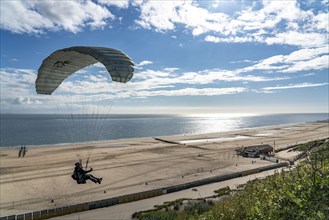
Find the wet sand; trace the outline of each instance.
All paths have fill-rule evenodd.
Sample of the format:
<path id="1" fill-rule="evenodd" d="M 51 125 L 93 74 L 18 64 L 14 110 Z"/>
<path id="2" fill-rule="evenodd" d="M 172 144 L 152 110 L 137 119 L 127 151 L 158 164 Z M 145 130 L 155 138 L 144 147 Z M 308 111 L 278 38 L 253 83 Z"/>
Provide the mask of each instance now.
<path id="1" fill-rule="evenodd" d="M 329 129 L 328 122 L 325 123 L 307 123 L 293 124 L 219 133 L 188 136 L 169 136 L 160 138 L 178 143 L 176 144 L 166 143 L 150 138 L 120 140 L 41 147 L 28 147 L 28 152 L 24 158 L 18 158 L 18 149 L 1 149 L 0 156 L 0 199 L 0 216 L 24 213 L 102 199 L 142 191 L 188 182 L 208 177 L 230 173 L 271 164 L 271 162 L 255 159 L 238 157 L 233 150 L 237 147 L 261 144 L 269 144 L 277 149 L 296 144 L 329 137 Z M 89 158 L 88 168 L 93 167 L 93 175 L 104 178 L 101 185 L 90 182 L 86 184 L 77 185 L 70 176 L 74 168 L 74 163 L 81 159 L 85 167 L 87 158 Z M 284 157 L 285 153 L 280 153 L 280 157 Z M 285 156 L 292 157 L 291 153 Z M 256 164 L 251 162 L 257 160 Z"/>

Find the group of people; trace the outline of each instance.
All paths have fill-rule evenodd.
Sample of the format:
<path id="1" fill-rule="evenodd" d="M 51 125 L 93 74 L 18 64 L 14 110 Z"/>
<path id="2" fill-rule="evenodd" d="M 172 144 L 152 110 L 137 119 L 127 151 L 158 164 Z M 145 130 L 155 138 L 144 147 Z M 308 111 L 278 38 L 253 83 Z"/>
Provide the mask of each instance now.
<path id="1" fill-rule="evenodd" d="M 78 163 L 75 163 L 75 168 L 73 174 L 70 176 L 79 184 L 85 184 L 88 179 L 95 183 L 101 184 L 102 180 L 102 178 L 98 178 L 92 175 L 93 174 L 87 174 L 89 173 L 94 169 L 90 168 L 90 170 L 84 170 L 82 164 L 80 162 L 76 162 Z"/>
<path id="2" fill-rule="evenodd" d="M 26 145 L 21 145 L 18 155 L 18 157 L 25 157 L 26 151 L 27 153 Z"/>

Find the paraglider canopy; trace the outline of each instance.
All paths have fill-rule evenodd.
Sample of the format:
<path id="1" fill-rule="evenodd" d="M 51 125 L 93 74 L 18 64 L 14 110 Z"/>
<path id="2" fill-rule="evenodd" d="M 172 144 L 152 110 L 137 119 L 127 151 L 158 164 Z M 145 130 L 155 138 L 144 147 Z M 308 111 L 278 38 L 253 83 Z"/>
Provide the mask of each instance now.
<path id="1" fill-rule="evenodd" d="M 38 76 L 36 80 L 36 90 L 38 94 L 45 94 L 49 95 L 53 93 L 60 84 L 70 75 L 81 69 L 98 62 L 102 63 L 108 71 L 113 81 L 124 83 L 128 82 L 133 77 L 134 65 L 131 59 L 127 55 L 120 51 L 111 48 L 97 47 L 77 46 L 58 50 L 53 53 L 44 60 L 38 71 Z"/>

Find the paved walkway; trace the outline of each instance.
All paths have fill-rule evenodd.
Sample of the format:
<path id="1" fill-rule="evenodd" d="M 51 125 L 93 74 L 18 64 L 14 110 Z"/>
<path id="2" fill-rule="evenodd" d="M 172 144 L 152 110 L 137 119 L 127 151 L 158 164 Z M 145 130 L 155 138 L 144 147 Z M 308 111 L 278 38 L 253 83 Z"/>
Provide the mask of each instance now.
<path id="1" fill-rule="evenodd" d="M 242 177 L 220 182 L 193 188 L 198 190 L 187 189 L 189 190 L 184 190 L 174 193 L 164 195 L 147 199 L 113 206 L 105 208 L 97 209 L 84 212 L 77 213 L 59 217 L 51 218 L 53 220 L 99 220 L 125 220 L 132 219 L 132 214 L 136 212 L 151 209 L 156 205 L 160 205 L 167 201 L 171 201 L 182 198 L 197 198 L 210 196 L 214 194 L 213 191 L 224 187 L 229 186 L 232 188 L 236 187 L 237 183 L 241 184 L 245 183 L 250 180 L 257 178 L 261 178 L 274 173 L 274 170 L 264 172 Z"/>

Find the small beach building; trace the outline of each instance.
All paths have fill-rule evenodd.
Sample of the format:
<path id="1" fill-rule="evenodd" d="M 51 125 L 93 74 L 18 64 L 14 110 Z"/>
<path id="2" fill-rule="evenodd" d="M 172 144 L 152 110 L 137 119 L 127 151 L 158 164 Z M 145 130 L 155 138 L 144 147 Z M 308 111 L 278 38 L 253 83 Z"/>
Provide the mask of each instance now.
<path id="1" fill-rule="evenodd" d="M 253 157 L 253 158 L 261 156 L 260 155 L 260 154 L 264 155 L 268 155 L 268 156 L 272 155 L 273 151 L 273 147 L 267 144 L 263 144 L 261 145 L 256 145 L 244 147 L 240 147 L 235 149 L 235 150 L 239 156 L 240 155 L 246 157 Z"/>

